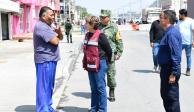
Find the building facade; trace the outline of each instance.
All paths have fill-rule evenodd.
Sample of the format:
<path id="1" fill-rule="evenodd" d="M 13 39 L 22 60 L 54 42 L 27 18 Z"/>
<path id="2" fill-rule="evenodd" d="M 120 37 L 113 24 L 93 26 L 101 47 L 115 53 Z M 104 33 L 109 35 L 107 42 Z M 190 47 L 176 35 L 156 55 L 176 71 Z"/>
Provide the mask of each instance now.
<path id="1" fill-rule="evenodd" d="M 56 13 L 59 13 L 60 9 L 60 0 L 0 0 L 0 12 L 4 12 L 2 14 L 2 21 L 8 21 L 9 24 L 10 25 L 5 25 L 4 23 L 8 24 L 5 22 L 0 22 L 3 23 L 1 28 L 2 30 L 0 31 L 3 36 L 1 36 L 0 40 L 12 39 L 13 34 L 14 35 L 33 32 L 34 27 L 36 23 L 39 19 L 39 12 L 41 7 L 44 6 L 48 6 L 52 8 Z M 1 31 L 7 29 L 7 26 L 10 31 L 6 31 L 7 32 L 9 32 L 9 34 L 5 33 L 4 35 L 4 31 Z M 13 5 L 15 7 L 12 7 Z M 9 7 L 10 5 L 11 7 Z M 9 8 L 6 8 L 7 7 Z M 8 20 L 7 19 L 8 17 Z M 5 35 L 7 36 L 4 36 Z"/>
<path id="2" fill-rule="evenodd" d="M 188 12 L 188 16 L 194 19 L 194 0 L 187 0 L 187 6 Z"/>
<path id="3" fill-rule="evenodd" d="M 17 13 L 18 15 L 19 11 L 19 3 L 13 2 L 15 1 L 7 0 L 0 0 L 0 40 L 6 40 L 11 39 L 12 35 L 12 33 L 13 29 L 11 28 L 13 24 L 12 21 L 12 15 L 15 13 Z"/>
<path id="4" fill-rule="evenodd" d="M 34 27 L 39 18 L 39 12 L 41 7 L 44 6 L 48 6 L 50 7 L 57 12 L 58 10 L 59 12 L 60 8 L 59 0 L 18 0 L 18 2 L 20 5 L 20 11 L 19 15 L 17 15 L 13 16 L 13 23 L 16 23 L 13 26 L 14 32 L 13 30 L 13 34 L 25 33 L 32 32 L 33 32 Z"/>
<path id="5" fill-rule="evenodd" d="M 60 0 L 61 4 L 61 9 L 64 11 L 61 11 L 61 17 L 62 21 L 65 21 L 67 18 L 71 20 L 72 22 L 75 21 L 75 0 Z"/>

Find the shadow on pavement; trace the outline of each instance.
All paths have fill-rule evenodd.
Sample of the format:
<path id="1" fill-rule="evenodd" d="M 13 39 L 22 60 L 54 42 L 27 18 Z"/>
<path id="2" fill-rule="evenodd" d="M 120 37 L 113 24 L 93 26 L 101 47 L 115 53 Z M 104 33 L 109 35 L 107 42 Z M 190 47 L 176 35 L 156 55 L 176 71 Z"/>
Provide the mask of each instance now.
<path id="1" fill-rule="evenodd" d="M 15 110 L 17 112 L 35 112 L 36 107 L 34 106 L 36 105 L 23 105 L 16 107 Z"/>
<path id="2" fill-rule="evenodd" d="M 63 108 L 56 112 L 88 112 L 88 108 L 83 108 L 71 106 L 67 106 Z"/>
<path id="3" fill-rule="evenodd" d="M 82 97 L 88 99 L 92 98 L 91 97 L 91 93 L 81 92 L 75 92 L 71 94 L 75 95 L 73 96 Z"/>
<path id="4" fill-rule="evenodd" d="M 151 70 L 133 70 L 134 72 L 143 73 L 153 73 L 153 71 Z"/>

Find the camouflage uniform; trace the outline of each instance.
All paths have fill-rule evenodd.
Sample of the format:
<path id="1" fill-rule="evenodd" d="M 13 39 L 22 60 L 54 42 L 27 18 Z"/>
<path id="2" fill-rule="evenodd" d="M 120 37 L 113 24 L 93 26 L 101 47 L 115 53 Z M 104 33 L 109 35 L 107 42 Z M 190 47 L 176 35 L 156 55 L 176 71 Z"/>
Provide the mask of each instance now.
<path id="1" fill-rule="evenodd" d="M 106 35 L 109 41 L 110 45 L 112 49 L 113 54 L 112 55 L 111 63 L 109 63 L 109 66 L 107 74 L 107 83 L 108 87 L 113 88 L 117 87 L 116 86 L 116 82 L 115 77 L 116 73 L 115 66 L 115 57 L 116 55 L 120 57 L 123 51 L 123 43 L 121 38 L 120 33 L 118 30 L 118 29 L 117 25 L 113 23 L 110 21 L 109 20 L 109 24 L 106 26 L 102 24 L 99 25 L 99 29 Z M 110 18 L 110 11 L 105 10 L 101 10 L 101 16 L 109 16 Z"/>

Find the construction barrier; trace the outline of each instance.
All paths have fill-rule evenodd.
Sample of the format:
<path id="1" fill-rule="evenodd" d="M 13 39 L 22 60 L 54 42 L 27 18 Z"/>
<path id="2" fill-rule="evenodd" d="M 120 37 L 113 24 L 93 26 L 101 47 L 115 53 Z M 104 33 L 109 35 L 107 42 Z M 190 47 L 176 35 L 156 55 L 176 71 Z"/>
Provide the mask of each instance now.
<path id="1" fill-rule="evenodd" d="M 135 23 L 132 23 L 132 28 L 134 31 L 138 31 L 139 29 L 139 24 Z"/>

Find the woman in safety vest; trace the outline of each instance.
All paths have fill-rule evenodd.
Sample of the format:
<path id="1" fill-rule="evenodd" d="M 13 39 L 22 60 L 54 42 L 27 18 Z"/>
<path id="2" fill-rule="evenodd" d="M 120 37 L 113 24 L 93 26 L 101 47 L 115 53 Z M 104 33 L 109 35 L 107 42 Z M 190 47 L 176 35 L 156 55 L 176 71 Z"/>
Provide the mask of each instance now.
<path id="1" fill-rule="evenodd" d="M 86 18 L 86 26 L 88 31 L 86 34 L 83 47 L 84 54 L 83 63 L 83 68 L 88 71 L 88 75 L 90 84 L 91 92 L 91 110 L 90 108 L 89 112 L 107 112 L 107 99 L 106 88 L 105 75 L 107 72 L 108 67 L 108 63 L 110 62 L 112 54 L 112 50 L 105 34 L 101 33 L 102 32 L 98 29 L 99 19 L 95 16 L 90 16 Z"/>

